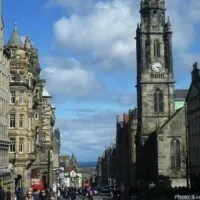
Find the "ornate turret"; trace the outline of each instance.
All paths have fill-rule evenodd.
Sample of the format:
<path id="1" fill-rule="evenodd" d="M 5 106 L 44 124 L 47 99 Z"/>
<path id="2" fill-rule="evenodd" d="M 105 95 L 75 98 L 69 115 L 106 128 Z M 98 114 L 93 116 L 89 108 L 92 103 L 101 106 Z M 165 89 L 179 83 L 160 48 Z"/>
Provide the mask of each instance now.
<path id="1" fill-rule="evenodd" d="M 18 32 L 17 24 L 15 22 L 14 29 L 7 44 L 8 47 L 14 47 L 23 48 L 23 44 L 21 38 L 21 37 Z"/>
<path id="2" fill-rule="evenodd" d="M 163 0 L 142 0 L 141 3 L 141 10 L 144 9 L 153 9 L 157 8 L 165 10 L 165 1 Z"/>
<path id="3" fill-rule="evenodd" d="M 27 36 L 26 35 L 24 47 L 26 49 L 31 49 L 32 47 L 30 38 Z"/>
<path id="4" fill-rule="evenodd" d="M 166 24 L 166 32 L 172 32 L 172 26 L 169 16 Z"/>

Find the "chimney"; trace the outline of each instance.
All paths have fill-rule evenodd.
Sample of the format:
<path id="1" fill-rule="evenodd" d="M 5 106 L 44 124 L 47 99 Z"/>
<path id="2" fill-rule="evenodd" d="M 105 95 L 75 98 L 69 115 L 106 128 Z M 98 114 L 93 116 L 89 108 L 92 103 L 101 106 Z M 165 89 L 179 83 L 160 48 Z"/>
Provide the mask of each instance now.
<path id="1" fill-rule="evenodd" d="M 120 115 L 116 115 L 116 119 L 117 123 L 120 123 Z"/>
<path id="2" fill-rule="evenodd" d="M 193 65 L 192 77 L 192 81 L 194 81 L 198 79 L 199 77 L 199 73 L 198 64 L 196 61 Z"/>
<path id="3" fill-rule="evenodd" d="M 123 122 L 125 122 L 126 118 L 126 114 L 124 112 L 123 114 Z"/>

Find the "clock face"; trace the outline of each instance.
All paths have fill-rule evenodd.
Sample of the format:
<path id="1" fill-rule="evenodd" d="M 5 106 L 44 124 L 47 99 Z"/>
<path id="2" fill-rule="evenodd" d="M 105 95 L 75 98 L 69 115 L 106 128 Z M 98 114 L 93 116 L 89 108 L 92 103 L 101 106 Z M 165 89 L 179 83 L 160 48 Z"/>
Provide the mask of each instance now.
<path id="1" fill-rule="evenodd" d="M 162 64 L 158 62 L 154 62 L 152 65 L 152 70 L 155 72 L 161 72 L 162 70 Z"/>

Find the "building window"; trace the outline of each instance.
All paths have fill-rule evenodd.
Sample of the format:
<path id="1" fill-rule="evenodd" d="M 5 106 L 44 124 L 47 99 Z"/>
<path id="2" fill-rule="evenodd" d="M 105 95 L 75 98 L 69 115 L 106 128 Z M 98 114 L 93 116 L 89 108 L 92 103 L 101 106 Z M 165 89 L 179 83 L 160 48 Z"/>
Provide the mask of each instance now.
<path id="1" fill-rule="evenodd" d="M 16 80 L 16 74 L 15 73 L 11 73 L 10 76 L 10 80 L 11 82 L 15 82 Z"/>
<path id="2" fill-rule="evenodd" d="M 29 116 L 28 121 L 28 130 L 31 130 L 31 118 Z"/>
<path id="3" fill-rule="evenodd" d="M 32 97 L 29 96 L 28 99 L 28 107 L 31 108 L 32 108 Z"/>
<path id="4" fill-rule="evenodd" d="M 36 132 L 36 145 L 39 145 L 39 134 L 40 133 Z"/>
<path id="5" fill-rule="evenodd" d="M 23 153 L 21 152 L 23 152 L 24 142 L 24 138 L 19 138 L 19 152 Z"/>
<path id="6" fill-rule="evenodd" d="M 20 92 L 19 97 L 19 104 L 22 105 L 23 103 L 24 96 L 24 92 Z"/>
<path id="7" fill-rule="evenodd" d="M 19 117 L 19 127 L 22 128 L 24 127 L 24 114 L 20 114 Z"/>
<path id="8" fill-rule="evenodd" d="M 154 43 L 154 56 L 156 57 L 160 57 L 160 44 L 158 40 L 155 40 Z"/>
<path id="9" fill-rule="evenodd" d="M 21 72 L 20 74 L 20 82 L 23 82 L 24 80 L 24 76 Z"/>
<path id="10" fill-rule="evenodd" d="M 39 90 L 36 90 L 36 98 L 39 99 L 40 97 L 40 95 Z"/>
<path id="11" fill-rule="evenodd" d="M 16 92 L 14 91 L 12 91 L 10 92 L 11 96 L 10 102 L 13 104 L 15 103 L 16 99 Z"/>
<path id="12" fill-rule="evenodd" d="M 171 144 L 171 168 L 173 169 L 177 169 L 181 168 L 181 162 L 180 147 L 180 141 L 177 139 L 172 139 Z"/>
<path id="13" fill-rule="evenodd" d="M 28 150 L 28 153 L 31 153 L 31 140 L 29 138 L 27 145 L 28 145 L 28 149 L 27 147 Z"/>
<path id="14" fill-rule="evenodd" d="M 164 112 L 164 107 L 163 96 L 163 92 L 158 88 L 157 87 L 154 93 L 154 112 L 158 113 L 160 112 Z"/>
<path id="15" fill-rule="evenodd" d="M 14 138 L 10 138 L 10 152 L 15 152 L 16 143 L 16 139 Z"/>
<path id="16" fill-rule="evenodd" d="M 32 86 L 32 79 L 29 75 L 29 86 Z"/>
<path id="17" fill-rule="evenodd" d="M 15 114 L 10 114 L 10 125 L 11 129 L 13 127 L 15 127 Z"/>
<path id="18" fill-rule="evenodd" d="M 38 119 L 39 115 L 39 110 L 37 110 L 39 109 L 35 110 L 35 118 Z"/>

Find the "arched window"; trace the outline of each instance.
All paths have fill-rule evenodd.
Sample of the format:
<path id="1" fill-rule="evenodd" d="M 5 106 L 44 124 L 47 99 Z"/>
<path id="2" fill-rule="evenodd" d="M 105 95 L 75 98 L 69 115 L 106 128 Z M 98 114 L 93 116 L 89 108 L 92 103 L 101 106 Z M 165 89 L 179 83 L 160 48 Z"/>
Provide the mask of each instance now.
<path id="1" fill-rule="evenodd" d="M 172 139 L 171 142 L 171 168 L 174 169 L 176 168 L 177 169 L 181 168 L 181 162 L 180 147 L 180 141 L 177 139 Z"/>
<path id="2" fill-rule="evenodd" d="M 158 40 L 155 40 L 154 43 L 154 56 L 156 57 L 160 57 L 160 44 Z"/>
<path id="3" fill-rule="evenodd" d="M 160 112 L 164 112 L 164 105 L 163 94 L 162 90 L 161 90 L 158 88 L 156 88 L 154 94 L 154 112 L 158 113 Z"/>

